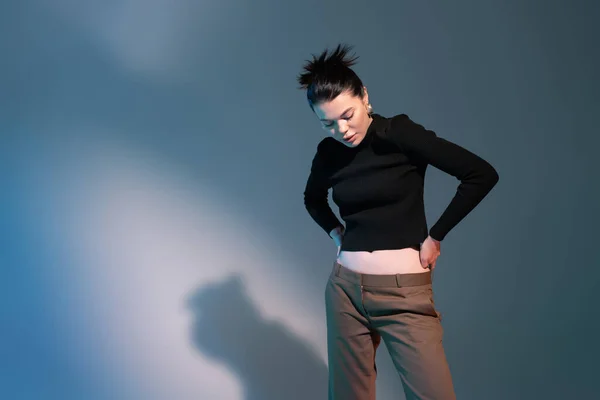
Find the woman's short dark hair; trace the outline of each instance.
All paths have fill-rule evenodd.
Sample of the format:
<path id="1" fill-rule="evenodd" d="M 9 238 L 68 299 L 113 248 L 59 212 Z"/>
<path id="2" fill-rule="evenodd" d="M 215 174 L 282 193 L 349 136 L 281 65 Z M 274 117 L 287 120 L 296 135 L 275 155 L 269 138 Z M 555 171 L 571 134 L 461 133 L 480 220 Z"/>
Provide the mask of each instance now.
<path id="1" fill-rule="evenodd" d="M 345 91 L 349 91 L 354 95 L 362 98 L 364 93 L 362 81 L 350 67 L 356 63 L 358 56 L 347 56 L 353 47 L 349 45 L 339 44 L 331 53 L 328 49 L 324 50 L 318 57 L 313 54 L 313 58 L 303 66 L 303 73 L 299 74 L 297 78 L 300 88 L 306 90 L 307 99 L 312 109 L 316 103 L 332 100 Z"/>

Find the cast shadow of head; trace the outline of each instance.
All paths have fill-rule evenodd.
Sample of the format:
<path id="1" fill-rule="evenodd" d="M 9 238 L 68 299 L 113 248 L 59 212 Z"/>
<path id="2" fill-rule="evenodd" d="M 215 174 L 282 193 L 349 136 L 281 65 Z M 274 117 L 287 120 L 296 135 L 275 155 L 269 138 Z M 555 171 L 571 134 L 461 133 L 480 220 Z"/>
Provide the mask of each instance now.
<path id="1" fill-rule="evenodd" d="M 242 382 L 246 400 L 312 400 L 325 399 L 327 395 L 327 367 L 309 346 L 280 323 L 264 319 L 246 293 L 241 277 L 233 276 L 223 281 L 204 286 L 194 291 L 187 300 L 187 307 L 192 312 L 191 339 L 196 349 L 206 356 L 210 357 L 227 366 Z"/>

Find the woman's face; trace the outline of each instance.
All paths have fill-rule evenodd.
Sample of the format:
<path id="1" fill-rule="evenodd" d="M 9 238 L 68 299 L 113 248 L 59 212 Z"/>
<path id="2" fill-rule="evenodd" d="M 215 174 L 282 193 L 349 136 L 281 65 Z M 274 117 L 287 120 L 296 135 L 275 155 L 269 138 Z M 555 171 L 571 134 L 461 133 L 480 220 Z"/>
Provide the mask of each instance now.
<path id="1" fill-rule="evenodd" d="M 361 143 L 365 136 L 372 120 L 367 110 L 369 102 L 367 93 L 365 88 L 363 99 L 354 95 L 348 91 L 342 93 L 331 101 L 317 103 L 314 107 L 315 113 L 320 120 L 324 129 L 327 131 L 338 141 L 349 147 L 356 147 Z"/>

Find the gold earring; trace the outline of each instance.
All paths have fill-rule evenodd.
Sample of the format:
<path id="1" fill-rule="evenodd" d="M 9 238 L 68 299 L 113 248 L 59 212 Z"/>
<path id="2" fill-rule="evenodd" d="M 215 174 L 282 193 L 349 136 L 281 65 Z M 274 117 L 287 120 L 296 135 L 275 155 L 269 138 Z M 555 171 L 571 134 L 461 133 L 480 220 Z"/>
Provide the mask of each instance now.
<path id="1" fill-rule="evenodd" d="M 367 110 L 368 114 L 371 114 L 373 111 L 373 109 L 370 103 L 368 103 L 367 106 Z"/>

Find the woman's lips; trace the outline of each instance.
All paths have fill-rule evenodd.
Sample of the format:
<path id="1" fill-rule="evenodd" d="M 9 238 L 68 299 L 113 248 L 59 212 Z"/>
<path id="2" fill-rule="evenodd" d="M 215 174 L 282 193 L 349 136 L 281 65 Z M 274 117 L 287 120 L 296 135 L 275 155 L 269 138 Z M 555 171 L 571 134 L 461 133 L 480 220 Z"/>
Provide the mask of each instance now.
<path id="1" fill-rule="evenodd" d="M 356 134 L 354 134 L 350 136 L 346 138 L 345 136 L 343 139 L 344 141 L 349 142 L 350 142 L 355 138 Z"/>

